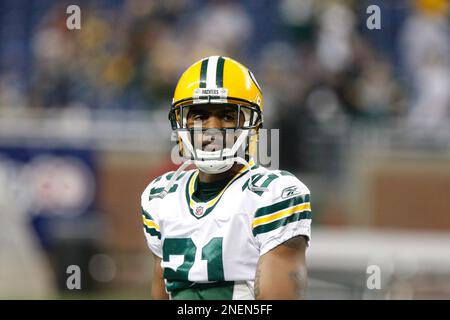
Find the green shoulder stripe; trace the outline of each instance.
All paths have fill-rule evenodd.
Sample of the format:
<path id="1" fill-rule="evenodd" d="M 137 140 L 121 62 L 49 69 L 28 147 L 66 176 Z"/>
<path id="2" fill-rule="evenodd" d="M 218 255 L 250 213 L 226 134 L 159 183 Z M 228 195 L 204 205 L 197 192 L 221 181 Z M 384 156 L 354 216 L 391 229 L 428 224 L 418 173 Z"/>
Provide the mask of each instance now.
<path id="1" fill-rule="evenodd" d="M 157 236 L 159 240 L 160 238 L 161 240 L 161 233 L 155 229 L 149 227 L 144 224 L 144 228 L 146 232 L 152 236 Z"/>
<path id="2" fill-rule="evenodd" d="M 154 221 L 154 220 L 148 212 L 142 208 L 141 209 L 142 215 L 147 219 L 153 221 Z"/>
<path id="3" fill-rule="evenodd" d="M 157 236 L 159 240 L 160 238 L 161 240 L 161 233 L 154 228 L 148 227 L 144 222 L 143 226 L 145 231 L 149 234 L 153 236 Z M 145 219 L 149 220 L 154 221 L 154 220 L 148 212 L 142 208 L 141 209 L 142 215 L 143 215 Z"/>
<path id="4" fill-rule="evenodd" d="M 305 203 L 310 201 L 310 197 L 309 194 L 305 194 L 288 199 L 259 209 L 255 212 L 255 218 L 256 218 L 271 214 L 278 211 L 294 206 L 300 204 Z"/>
<path id="5" fill-rule="evenodd" d="M 282 219 L 277 220 L 266 224 L 260 225 L 253 229 L 253 234 L 254 236 L 271 231 L 286 225 L 293 222 L 299 221 L 303 219 L 311 219 L 311 211 L 303 211 L 288 216 Z"/>

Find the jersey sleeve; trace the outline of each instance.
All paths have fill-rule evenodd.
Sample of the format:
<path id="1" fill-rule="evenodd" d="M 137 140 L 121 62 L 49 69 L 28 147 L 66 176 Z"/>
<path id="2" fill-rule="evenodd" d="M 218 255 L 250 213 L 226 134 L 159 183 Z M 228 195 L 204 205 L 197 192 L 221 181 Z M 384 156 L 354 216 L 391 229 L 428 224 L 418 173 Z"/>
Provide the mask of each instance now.
<path id="1" fill-rule="evenodd" d="M 142 194 L 141 199 L 141 210 L 143 225 L 143 229 L 149 249 L 157 256 L 161 258 L 162 257 L 161 238 L 161 232 L 158 220 L 158 202 L 161 200 L 157 198 L 150 200 L 150 195 L 159 192 L 161 188 L 158 188 L 158 183 L 161 179 L 161 176 L 151 182 L 147 187 Z"/>
<path id="2" fill-rule="evenodd" d="M 260 255 L 262 255 L 289 239 L 299 235 L 305 235 L 309 245 L 311 234 L 311 214 L 310 191 L 303 183 L 290 173 L 284 171 L 280 174 L 276 174 L 277 178 L 267 186 L 268 190 L 261 195 L 261 205 L 253 215 L 252 232 L 260 247 Z"/>

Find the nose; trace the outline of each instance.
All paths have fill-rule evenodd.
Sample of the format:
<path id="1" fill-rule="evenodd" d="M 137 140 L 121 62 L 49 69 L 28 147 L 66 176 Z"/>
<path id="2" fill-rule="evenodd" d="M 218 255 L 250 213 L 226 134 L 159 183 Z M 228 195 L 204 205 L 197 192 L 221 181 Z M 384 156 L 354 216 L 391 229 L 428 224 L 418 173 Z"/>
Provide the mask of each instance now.
<path id="1" fill-rule="evenodd" d="M 220 128 L 222 127 L 222 123 L 221 119 L 217 116 L 213 115 L 211 115 L 207 120 L 204 125 L 205 128 L 207 129 Z"/>

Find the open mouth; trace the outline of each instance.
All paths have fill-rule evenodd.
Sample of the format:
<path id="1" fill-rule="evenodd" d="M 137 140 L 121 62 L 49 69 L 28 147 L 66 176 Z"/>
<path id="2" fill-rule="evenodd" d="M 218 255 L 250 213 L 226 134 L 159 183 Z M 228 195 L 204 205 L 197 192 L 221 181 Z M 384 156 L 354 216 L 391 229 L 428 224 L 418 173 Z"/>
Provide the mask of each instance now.
<path id="1" fill-rule="evenodd" d="M 207 143 L 203 143 L 203 151 L 207 151 L 211 152 L 215 151 L 219 151 L 223 149 L 223 145 L 215 142 L 205 142 Z"/>

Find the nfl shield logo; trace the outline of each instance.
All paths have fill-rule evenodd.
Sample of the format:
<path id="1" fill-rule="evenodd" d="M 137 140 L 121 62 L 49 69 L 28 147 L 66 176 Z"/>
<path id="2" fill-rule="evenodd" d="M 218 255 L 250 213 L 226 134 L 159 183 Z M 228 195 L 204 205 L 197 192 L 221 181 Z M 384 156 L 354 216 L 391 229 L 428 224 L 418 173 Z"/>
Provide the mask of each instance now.
<path id="1" fill-rule="evenodd" d="M 198 206 L 197 208 L 196 206 L 195 215 L 198 216 L 202 216 L 204 212 L 203 209 L 203 207 L 202 206 Z"/>

